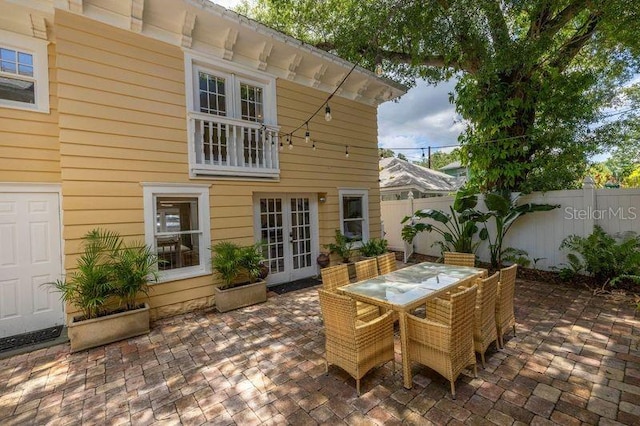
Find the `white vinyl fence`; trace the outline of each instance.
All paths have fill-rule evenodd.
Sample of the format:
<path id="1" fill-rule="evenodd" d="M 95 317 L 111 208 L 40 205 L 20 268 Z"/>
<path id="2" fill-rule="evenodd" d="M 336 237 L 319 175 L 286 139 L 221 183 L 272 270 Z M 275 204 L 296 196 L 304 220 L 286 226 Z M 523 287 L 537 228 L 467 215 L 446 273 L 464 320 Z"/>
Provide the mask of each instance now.
<path id="1" fill-rule="evenodd" d="M 517 220 L 507 235 L 503 244 L 503 248 L 511 247 L 526 250 L 530 259 L 538 259 L 535 268 L 546 270 L 566 262 L 565 253 L 560 251 L 559 247 L 564 238 L 571 235 L 587 236 L 591 234 L 595 225 L 600 225 L 609 235 L 629 231 L 640 232 L 640 189 L 594 189 L 591 180 L 586 180 L 583 189 L 535 193 L 520 197 L 518 204 L 531 202 L 538 203 L 559 204 L 560 208 L 551 211 L 526 214 Z M 449 206 L 453 204 L 454 196 L 381 202 L 381 213 L 385 235 L 391 249 L 406 251 L 405 244 L 401 237 L 402 219 L 419 209 L 435 209 L 449 212 Z M 440 248 L 432 243 L 441 240 L 440 234 L 423 232 L 416 237 L 413 244 L 413 250 L 418 253 L 440 256 Z M 488 262 L 490 258 L 487 242 L 482 242 L 477 251 L 480 260 Z M 487 211 L 481 196 L 477 208 Z M 490 227 L 490 235 L 496 235 Z"/>

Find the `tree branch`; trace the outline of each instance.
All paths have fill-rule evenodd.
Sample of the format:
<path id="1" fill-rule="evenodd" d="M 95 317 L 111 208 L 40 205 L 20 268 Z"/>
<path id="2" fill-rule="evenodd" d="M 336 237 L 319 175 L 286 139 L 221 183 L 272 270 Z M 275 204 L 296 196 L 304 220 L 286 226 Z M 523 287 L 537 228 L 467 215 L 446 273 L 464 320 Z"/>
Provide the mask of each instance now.
<path id="1" fill-rule="evenodd" d="M 501 9 L 499 0 L 494 0 L 487 2 L 487 6 L 486 15 L 488 20 L 490 33 L 494 43 L 494 46 L 498 45 L 507 48 L 507 44 L 510 40 L 510 36 L 503 12 Z"/>
<path id="2" fill-rule="evenodd" d="M 527 35 L 527 39 L 538 38 L 540 34 L 541 29 L 548 21 L 551 14 L 551 2 L 547 2 L 543 5 L 541 5 L 540 10 L 535 19 L 532 18 L 529 29 Z"/>
<path id="3" fill-rule="evenodd" d="M 580 12 L 586 9 L 588 5 L 588 0 L 576 0 L 568 5 L 551 19 L 547 19 L 541 24 L 539 34 L 544 37 L 553 37 L 572 19 Z"/>
<path id="4" fill-rule="evenodd" d="M 601 19 L 601 13 L 592 13 L 582 26 L 578 29 L 570 40 L 557 52 L 555 60 L 551 62 L 551 66 L 555 67 L 561 72 L 565 70 L 571 62 L 592 36 L 596 29 Z"/>

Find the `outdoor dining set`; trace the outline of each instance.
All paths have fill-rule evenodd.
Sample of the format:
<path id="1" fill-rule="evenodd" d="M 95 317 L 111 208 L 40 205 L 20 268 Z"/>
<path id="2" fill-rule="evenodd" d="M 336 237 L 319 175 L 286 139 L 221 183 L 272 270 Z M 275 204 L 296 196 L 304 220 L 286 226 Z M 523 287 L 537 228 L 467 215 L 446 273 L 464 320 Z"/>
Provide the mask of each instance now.
<path id="1" fill-rule="evenodd" d="M 341 367 L 356 380 L 357 392 L 360 396 L 360 380 L 371 369 L 391 361 L 395 372 L 394 351 L 394 322 L 399 323 L 404 388 L 412 388 L 411 362 L 416 362 L 432 369 L 450 381 L 452 397 L 455 398 L 455 381 L 465 368 L 471 367 L 476 375 L 476 352 L 480 355 L 483 368 L 485 363 L 485 352 L 494 340 L 498 348 L 504 348 L 503 336 L 512 326 L 515 335 L 515 324 L 513 300 L 517 265 L 505 268 L 487 278 L 487 270 L 474 267 L 476 257 L 472 254 L 448 252 L 444 254 L 444 264 L 425 262 L 400 269 L 396 268 L 395 253 L 389 253 L 355 263 L 355 282 L 351 283 L 347 264 L 343 264 L 321 269 L 323 288 L 318 291 L 325 329 L 326 343 L 326 369 L 331 364 Z M 417 313 L 424 311 L 424 316 Z"/>

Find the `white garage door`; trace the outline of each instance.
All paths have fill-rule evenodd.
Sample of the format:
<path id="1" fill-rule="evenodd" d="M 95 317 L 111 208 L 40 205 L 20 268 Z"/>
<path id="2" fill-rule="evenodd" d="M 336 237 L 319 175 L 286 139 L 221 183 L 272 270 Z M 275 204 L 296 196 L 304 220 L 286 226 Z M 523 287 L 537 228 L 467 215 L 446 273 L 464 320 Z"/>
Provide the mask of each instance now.
<path id="1" fill-rule="evenodd" d="M 58 294 L 42 284 L 53 281 L 61 277 L 61 268 L 59 202 L 58 193 L 45 193 L 3 192 L 0 187 L 0 338 L 63 324 L 64 320 L 63 306 Z"/>

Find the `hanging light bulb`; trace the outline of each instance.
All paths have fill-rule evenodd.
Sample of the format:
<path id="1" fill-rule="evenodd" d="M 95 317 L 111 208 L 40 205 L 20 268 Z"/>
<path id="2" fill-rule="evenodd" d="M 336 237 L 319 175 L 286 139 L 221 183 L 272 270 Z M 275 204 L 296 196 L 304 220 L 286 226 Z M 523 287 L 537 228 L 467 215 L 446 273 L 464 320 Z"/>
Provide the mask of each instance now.
<path id="1" fill-rule="evenodd" d="M 317 150 L 316 145 L 314 140 L 313 143 L 312 147 L 315 152 Z"/>
<path id="2" fill-rule="evenodd" d="M 381 77 L 383 73 L 383 68 L 381 63 L 377 63 L 379 64 L 376 64 L 375 71 L 376 76 Z"/>
<path id="3" fill-rule="evenodd" d="M 380 159 L 383 159 L 384 157 L 384 152 L 382 148 L 379 149 L 380 155 Z"/>
<path id="4" fill-rule="evenodd" d="M 348 158 L 349 158 L 349 147 L 350 146 L 346 145 L 345 150 L 345 157 Z"/>
<path id="5" fill-rule="evenodd" d="M 305 143 L 307 143 L 308 144 L 310 140 L 310 135 L 308 123 L 307 121 L 306 126 L 305 139 Z"/>
<path id="6" fill-rule="evenodd" d="M 420 149 L 422 150 L 422 160 L 424 163 L 425 157 L 424 148 Z"/>
<path id="7" fill-rule="evenodd" d="M 283 145 L 282 141 L 280 141 L 279 146 L 279 150 L 280 152 L 283 151 Z"/>
<path id="8" fill-rule="evenodd" d="M 291 150 L 293 149 L 293 145 L 292 141 L 291 136 L 288 136 L 288 149 Z"/>
<path id="9" fill-rule="evenodd" d="M 332 120 L 331 109 L 328 103 L 326 104 L 325 113 L 325 120 L 328 122 Z"/>

